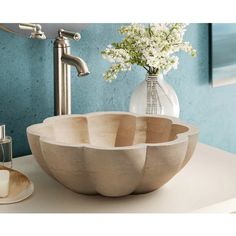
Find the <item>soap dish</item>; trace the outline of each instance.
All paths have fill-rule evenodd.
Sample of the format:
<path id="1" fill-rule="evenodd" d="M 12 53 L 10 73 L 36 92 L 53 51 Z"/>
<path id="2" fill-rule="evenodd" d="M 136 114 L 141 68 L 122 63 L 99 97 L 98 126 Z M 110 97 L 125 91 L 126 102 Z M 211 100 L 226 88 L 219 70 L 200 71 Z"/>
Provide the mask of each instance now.
<path id="1" fill-rule="evenodd" d="M 1 165 L 0 166 L 0 170 L 6 170 L 10 171 L 10 180 L 9 193 L 8 197 L 2 198 L 0 198 L 0 204 L 10 204 L 22 201 L 31 196 L 34 190 L 34 184 L 30 181 L 28 177 L 16 170 L 5 167 Z"/>

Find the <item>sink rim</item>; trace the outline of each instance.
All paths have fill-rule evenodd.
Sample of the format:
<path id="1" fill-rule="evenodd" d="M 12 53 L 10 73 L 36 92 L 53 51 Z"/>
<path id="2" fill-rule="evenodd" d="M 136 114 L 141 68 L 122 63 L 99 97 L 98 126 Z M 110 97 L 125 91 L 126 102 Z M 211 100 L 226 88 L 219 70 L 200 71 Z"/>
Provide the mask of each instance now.
<path id="1" fill-rule="evenodd" d="M 157 147 L 177 144 L 178 143 L 185 142 L 188 137 L 195 134 L 199 134 L 199 129 L 192 125 L 185 123 L 174 117 L 163 115 L 136 114 L 135 113 L 114 111 L 110 112 L 106 111 L 104 112 L 94 112 L 83 114 L 78 114 L 64 115 L 49 117 L 44 119 L 42 123 L 34 124 L 28 127 L 27 128 L 27 133 L 38 136 L 41 141 L 54 145 L 64 147 L 84 148 L 83 147 L 94 149 L 103 150 L 127 150 L 146 147 L 150 146 L 151 147 Z M 138 118 L 146 117 L 163 118 L 169 120 L 174 124 L 186 127 L 188 130 L 182 133 L 176 134 L 176 139 L 170 141 L 153 143 L 140 143 L 132 145 L 126 146 L 119 146 L 115 147 L 101 146 L 95 145 L 90 143 L 72 144 L 65 142 L 60 141 L 56 141 L 51 137 L 46 137 L 41 134 L 37 131 L 37 127 L 41 127 L 48 126 L 54 122 L 52 121 L 59 120 L 74 117 L 78 117 L 78 118 L 82 117 L 86 118 L 95 116 L 106 115 L 106 114 L 111 115 L 127 115 L 132 116 Z"/>

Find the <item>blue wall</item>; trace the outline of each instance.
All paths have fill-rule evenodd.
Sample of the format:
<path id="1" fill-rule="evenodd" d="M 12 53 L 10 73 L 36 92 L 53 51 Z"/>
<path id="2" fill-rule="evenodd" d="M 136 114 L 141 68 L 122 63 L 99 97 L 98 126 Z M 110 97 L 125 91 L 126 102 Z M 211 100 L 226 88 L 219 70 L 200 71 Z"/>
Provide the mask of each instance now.
<path id="1" fill-rule="evenodd" d="M 7 133 L 14 138 L 14 155 L 19 156 L 29 153 L 25 130 L 28 125 L 40 122 L 45 118 L 53 115 L 53 40 L 47 40 L 42 41 L 26 39 L 0 30 L 0 122 L 7 124 Z M 184 53 L 180 53 L 180 64 L 177 71 L 172 71 L 167 77 L 168 82 L 174 87 L 179 98 L 181 109 L 181 119 L 196 125 L 201 129 L 200 141 L 236 153 L 236 85 L 227 86 L 213 89 L 209 84 L 208 71 L 208 24 L 190 24 L 185 39 L 191 42 L 198 52 L 197 58 L 192 58 Z M 81 32 L 82 38 L 79 42 L 72 42 L 72 51 L 74 55 L 79 55 L 88 63 L 91 73 L 88 77 L 78 78 L 73 68 L 72 75 L 73 113 L 83 113 L 95 111 L 128 110 L 129 98 L 134 89 L 144 77 L 145 72 L 136 66 L 131 72 L 120 74 L 119 78 L 111 84 L 103 81 L 102 74 L 108 68 L 109 64 L 101 58 L 100 51 L 113 41 L 120 40 L 118 32 L 119 24 L 91 24 Z"/>

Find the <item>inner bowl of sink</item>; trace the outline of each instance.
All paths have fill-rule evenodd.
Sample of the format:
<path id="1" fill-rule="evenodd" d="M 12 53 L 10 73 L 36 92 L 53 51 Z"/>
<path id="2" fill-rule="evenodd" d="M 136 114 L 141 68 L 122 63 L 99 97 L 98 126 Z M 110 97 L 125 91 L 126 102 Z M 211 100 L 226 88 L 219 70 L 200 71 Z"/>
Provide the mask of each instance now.
<path id="1" fill-rule="evenodd" d="M 43 170 L 58 181 L 70 189 L 76 192 L 86 194 L 100 194 L 105 196 L 116 197 L 132 194 L 146 193 L 158 189 L 167 182 L 184 167 L 191 157 L 195 148 L 198 138 L 198 129 L 190 125 L 186 124 L 175 118 L 164 116 L 141 115 L 125 112 L 96 112 L 83 115 L 69 115 L 52 117 L 45 119 L 43 123 L 33 125 L 27 128 L 27 133 L 28 139 L 32 153 Z"/>

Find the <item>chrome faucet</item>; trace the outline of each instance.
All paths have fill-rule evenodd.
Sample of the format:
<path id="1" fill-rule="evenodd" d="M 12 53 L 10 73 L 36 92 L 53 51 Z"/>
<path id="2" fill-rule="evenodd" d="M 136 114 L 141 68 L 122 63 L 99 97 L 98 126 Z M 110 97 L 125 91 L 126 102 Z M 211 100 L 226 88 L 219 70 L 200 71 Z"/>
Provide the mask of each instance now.
<path id="1" fill-rule="evenodd" d="M 68 38 L 76 40 L 80 40 L 81 37 L 79 33 L 67 31 L 60 29 L 58 32 L 58 36 L 54 42 L 54 115 L 60 115 L 71 114 L 71 70 L 70 66 L 74 66 L 78 72 L 78 76 L 84 76 L 89 74 L 89 71 L 87 65 L 84 60 L 78 57 L 72 56 L 70 53 L 70 44 Z"/>

